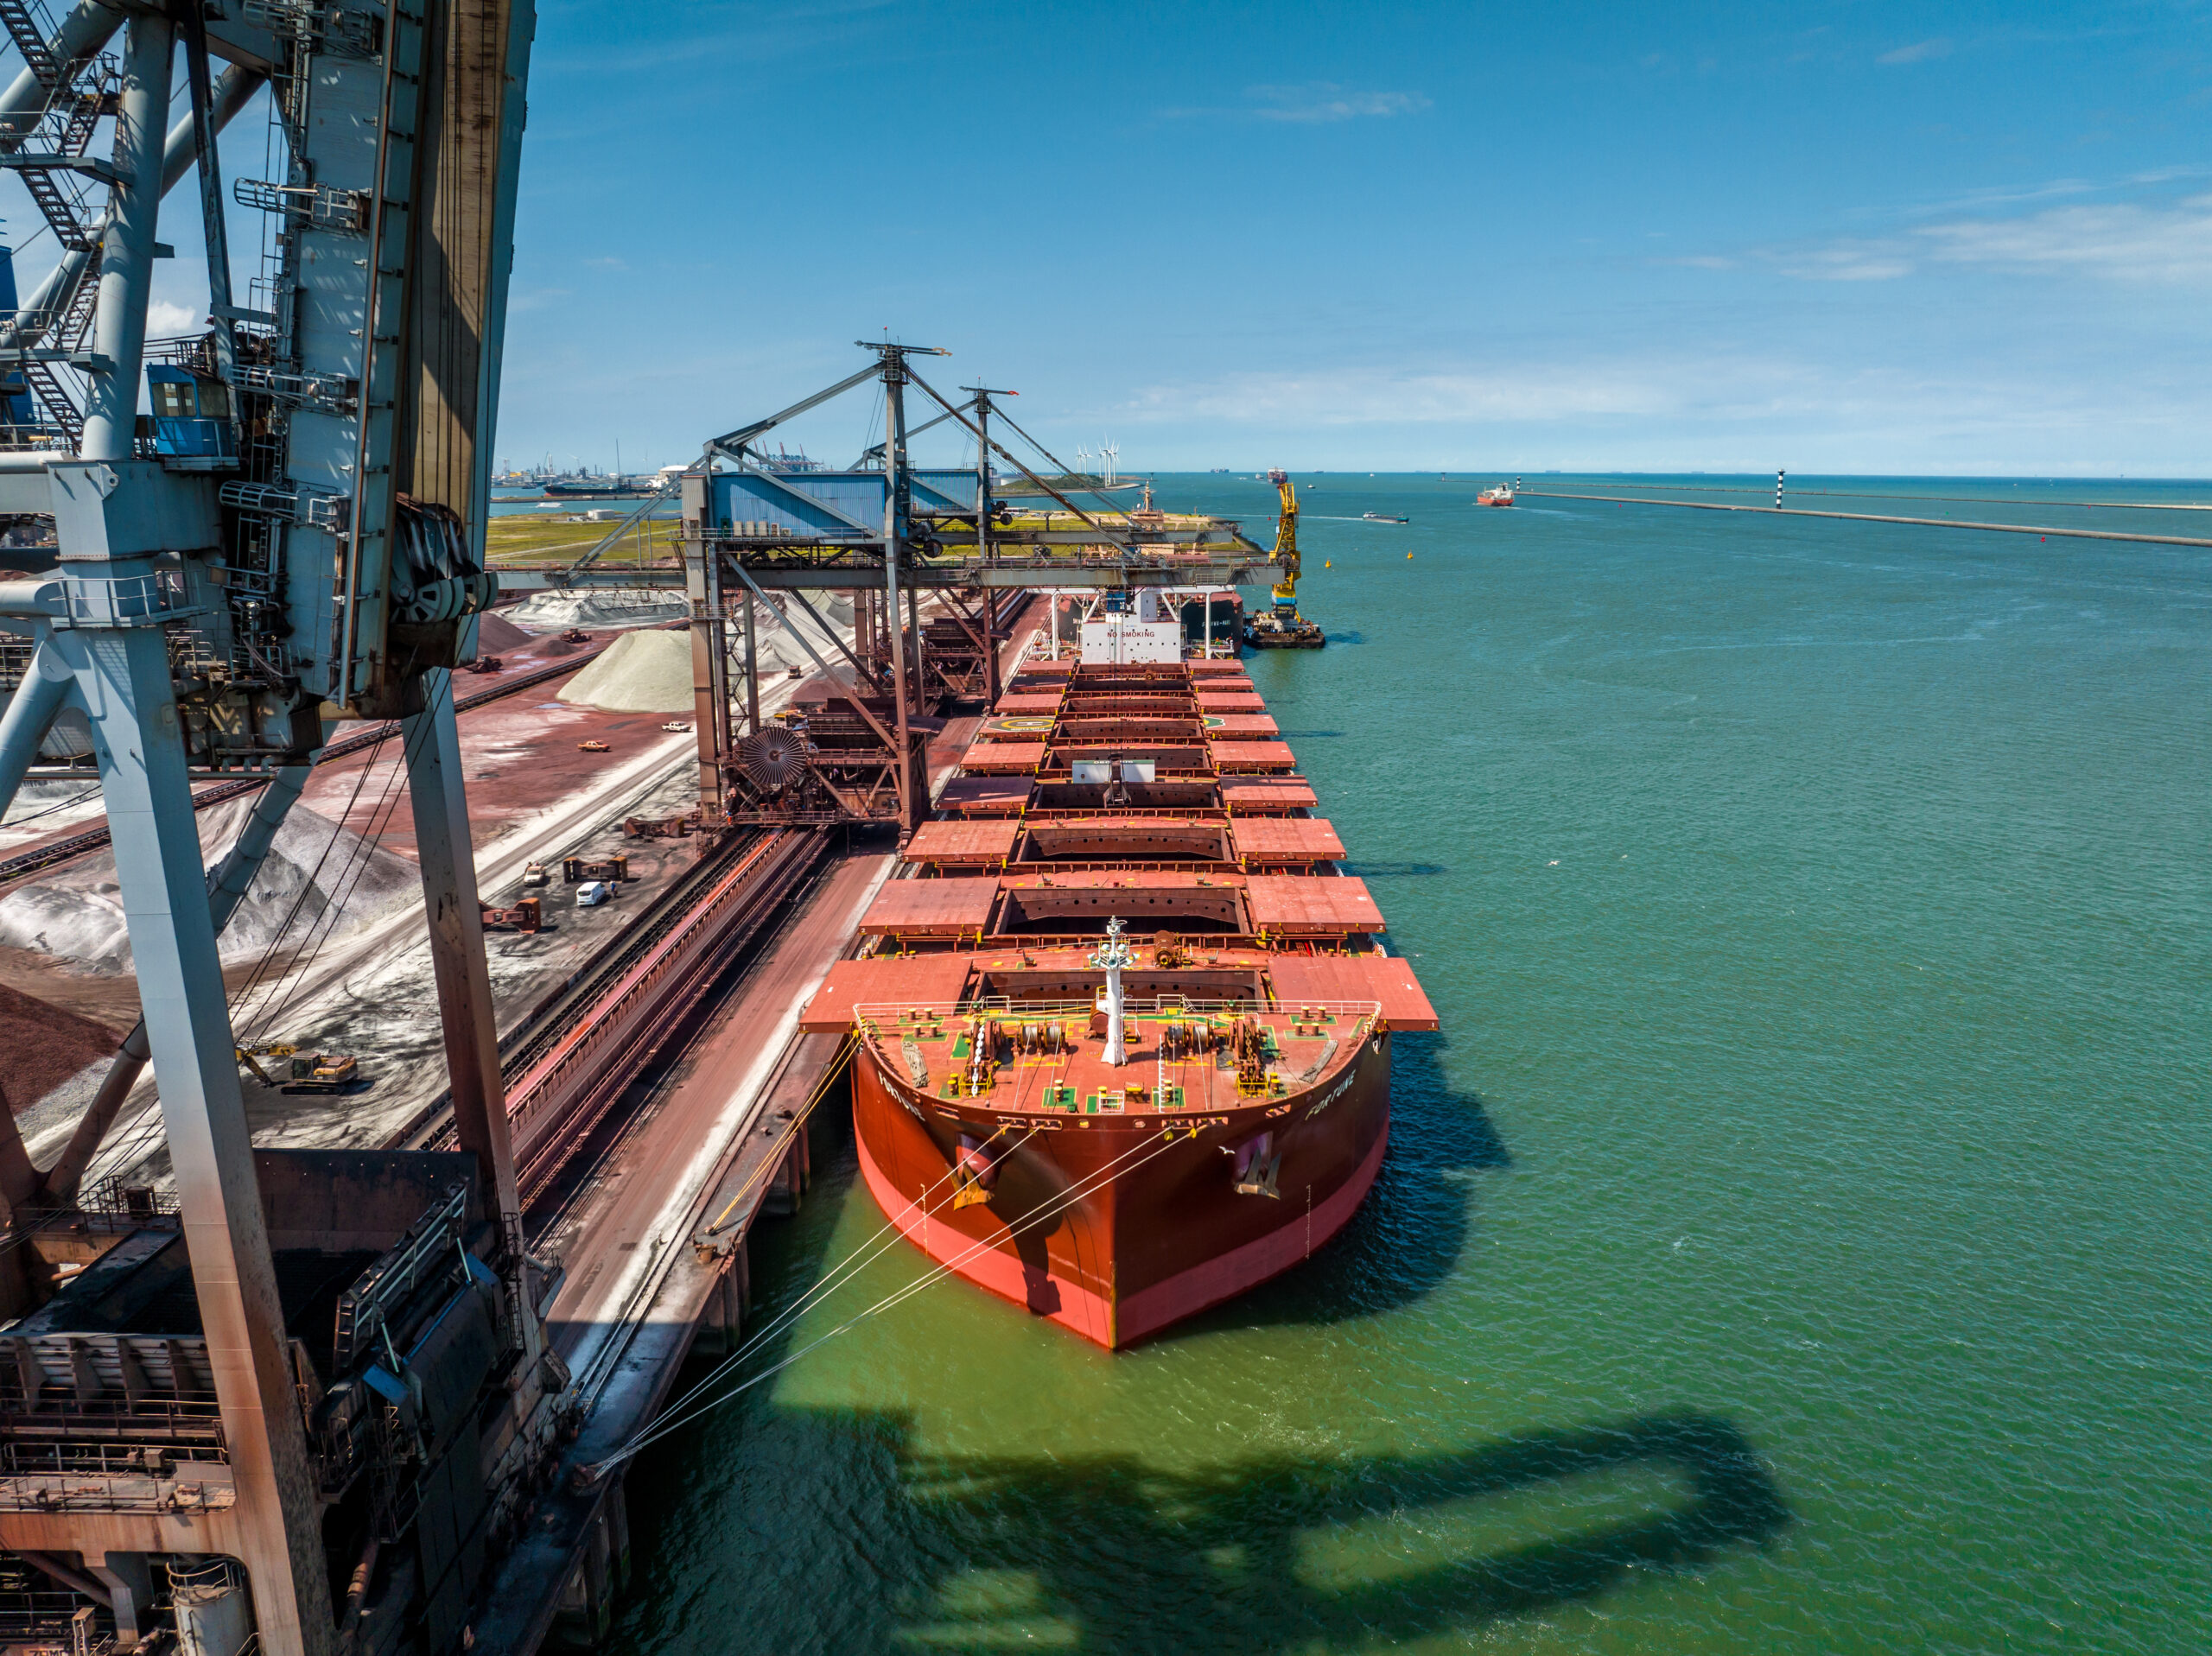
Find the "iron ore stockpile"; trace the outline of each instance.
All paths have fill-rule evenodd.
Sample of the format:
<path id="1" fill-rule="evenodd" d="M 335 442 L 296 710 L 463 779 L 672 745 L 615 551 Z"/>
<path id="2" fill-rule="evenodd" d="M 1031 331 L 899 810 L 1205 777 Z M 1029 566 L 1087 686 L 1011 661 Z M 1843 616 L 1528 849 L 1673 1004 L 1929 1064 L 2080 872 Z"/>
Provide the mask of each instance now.
<path id="1" fill-rule="evenodd" d="M 1087 624 L 1083 661 L 1028 661 L 983 722 L 938 807 L 901 851 L 906 877 L 886 884 L 860 923 L 869 952 L 836 967 L 806 1013 L 805 1027 L 858 1034 L 853 1114 L 863 1178 L 887 1216 L 940 1266 L 1102 1346 L 1122 1348 L 1298 1264 L 1348 1221 L 1373 1183 L 1389 1136 L 1391 1031 L 1436 1029 L 1436 1018 L 1408 966 L 1376 941 L 1384 922 L 1363 882 L 1338 871 L 1344 848 L 1238 662 L 1211 659 L 1124 662 L 1117 616 Z"/>

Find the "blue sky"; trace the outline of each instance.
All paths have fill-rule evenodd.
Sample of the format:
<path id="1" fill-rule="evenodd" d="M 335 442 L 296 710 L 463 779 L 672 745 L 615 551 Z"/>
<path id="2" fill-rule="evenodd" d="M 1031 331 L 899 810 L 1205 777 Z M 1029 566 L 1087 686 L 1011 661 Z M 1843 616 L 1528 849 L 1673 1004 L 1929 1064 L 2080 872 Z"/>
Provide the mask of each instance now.
<path id="1" fill-rule="evenodd" d="M 855 362 L 851 339 L 880 332 L 953 350 L 942 378 L 1019 387 L 1025 424 L 1057 446 L 1116 439 L 1125 467 L 1678 467 L 1957 473 L 2212 474 L 2212 20 L 2202 5 L 1663 7 L 579 4 L 544 7 L 533 77 L 500 454 L 675 459 L 711 430 L 781 405 Z M 865 409 L 800 430 L 842 459 Z"/>
<path id="2" fill-rule="evenodd" d="M 1682 468 L 1911 473 L 2212 475 L 2212 20 L 2205 6 L 1106 6 L 545 1 L 533 66 L 499 456 L 664 462 L 849 370 L 863 334 L 949 346 L 938 380 L 1018 387 L 1017 416 L 1056 447 L 1116 439 L 1125 470 L 1266 466 L 1382 469 Z M 791 439 L 841 460 L 857 451 L 869 410 L 857 401 L 794 426 Z M 183 274 L 197 245 L 187 191 L 163 214 Z"/>

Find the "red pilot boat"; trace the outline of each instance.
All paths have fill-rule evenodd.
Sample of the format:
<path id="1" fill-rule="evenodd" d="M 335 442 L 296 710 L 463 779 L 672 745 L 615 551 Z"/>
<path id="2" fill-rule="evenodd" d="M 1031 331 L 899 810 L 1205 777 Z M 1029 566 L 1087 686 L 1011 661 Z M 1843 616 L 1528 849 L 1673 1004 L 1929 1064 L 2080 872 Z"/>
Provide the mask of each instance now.
<path id="1" fill-rule="evenodd" d="M 916 1247 L 955 1273 L 1103 1346 L 1127 1347 L 1300 1263 L 1351 1221 L 1374 1181 L 1388 1145 L 1392 1033 L 1437 1026 L 1412 971 L 1378 942 L 1383 918 L 1361 881 L 1339 872 L 1344 848 L 1236 662 L 1173 660 L 1135 664 L 1027 663 L 981 729 L 955 777 L 861 923 L 874 953 L 838 965 L 805 1014 L 805 1028 L 855 1031 L 854 1112 L 861 1174 L 882 1211 Z"/>

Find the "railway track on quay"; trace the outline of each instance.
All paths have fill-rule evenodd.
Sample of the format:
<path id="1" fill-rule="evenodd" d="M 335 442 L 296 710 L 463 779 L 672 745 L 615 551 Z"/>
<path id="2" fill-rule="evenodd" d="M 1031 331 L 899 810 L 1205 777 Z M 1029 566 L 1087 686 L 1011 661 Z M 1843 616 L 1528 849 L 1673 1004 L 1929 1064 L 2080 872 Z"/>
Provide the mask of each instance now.
<path id="1" fill-rule="evenodd" d="M 546 995 L 501 1037 L 501 1060 L 521 1192 L 526 1208 L 545 1196 L 638 1077 L 685 1037 L 690 1018 L 723 974 L 771 930 L 779 915 L 810 883 L 829 857 L 834 835 L 826 828 L 793 828 L 732 834 L 663 891 L 634 923 Z M 392 1148 L 442 1148 L 451 1141 L 450 1098 L 442 1094 L 392 1137 Z"/>

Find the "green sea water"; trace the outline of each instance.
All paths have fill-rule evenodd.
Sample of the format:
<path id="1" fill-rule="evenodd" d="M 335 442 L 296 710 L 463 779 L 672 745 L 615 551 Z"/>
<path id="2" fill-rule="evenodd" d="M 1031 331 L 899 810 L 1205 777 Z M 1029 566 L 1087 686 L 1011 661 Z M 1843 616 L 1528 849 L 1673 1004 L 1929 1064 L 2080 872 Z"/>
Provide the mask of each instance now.
<path id="1" fill-rule="evenodd" d="M 1141 1349 L 1108 1355 L 956 1281 L 860 1323 L 647 1454 L 629 1480 L 636 1575 L 615 1643 L 639 1651 L 1447 1652 L 2188 1653 L 2212 1647 L 2212 550 L 1536 499 L 1480 511 L 1475 478 L 1305 478 L 1306 607 L 1332 634 L 1326 650 L 1253 657 L 1249 669 L 1443 1018 L 1442 1036 L 1398 1037 L 1390 1156 L 1362 1215 L 1311 1265 Z M 756 1236 L 761 1322 L 881 1226 L 836 1131 L 825 1125 L 807 1207 Z M 2153 498 L 2153 485 L 1847 485 L 1969 496 L 1968 504 L 1800 499 L 1836 509 L 2085 524 L 2212 538 L 2212 515 L 2035 505 Z M 923 1272 L 902 1245 L 800 1318 L 769 1355 L 787 1356 Z M 1162 504 L 1224 511 L 1267 540 L 1273 492 L 1249 477 L 1170 479 Z M 1652 480 L 1529 479 L 1529 489 L 1650 494 Z"/>

